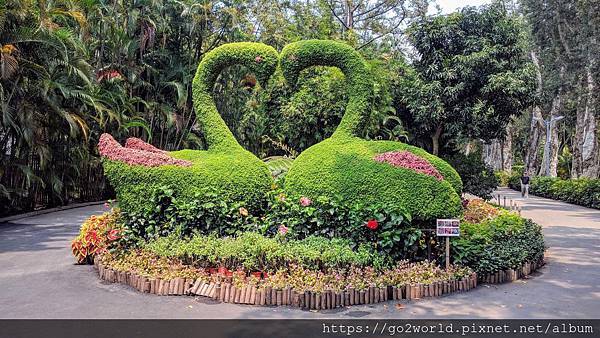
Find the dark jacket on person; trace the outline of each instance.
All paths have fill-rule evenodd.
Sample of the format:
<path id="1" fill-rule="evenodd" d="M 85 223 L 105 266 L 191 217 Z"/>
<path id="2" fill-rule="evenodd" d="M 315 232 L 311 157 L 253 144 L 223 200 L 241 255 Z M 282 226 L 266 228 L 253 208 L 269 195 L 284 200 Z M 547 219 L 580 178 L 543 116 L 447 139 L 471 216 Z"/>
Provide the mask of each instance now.
<path id="1" fill-rule="evenodd" d="M 530 183 L 530 177 L 525 175 L 523 175 L 520 179 L 522 184 L 526 185 Z"/>

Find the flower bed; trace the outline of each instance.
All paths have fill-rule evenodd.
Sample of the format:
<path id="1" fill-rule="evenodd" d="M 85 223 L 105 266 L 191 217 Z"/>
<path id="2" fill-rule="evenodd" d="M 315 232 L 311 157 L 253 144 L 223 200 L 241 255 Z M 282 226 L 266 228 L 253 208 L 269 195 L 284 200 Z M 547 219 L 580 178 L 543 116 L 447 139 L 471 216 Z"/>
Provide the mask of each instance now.
<path id="1" fill-rule="evenodd" d="M 198 296 L 207 297 L 219 302 L 265 306 L 288 306 L 314 310 L 324 310 L 355 305 L 371 304 L 393 300 L 416 300 L 426 297 L 435 297 L 470 290 L 477 287 L 478 280 L 488 283 L 500 283 L 509 282 L 528 275 L 541 266 L 537 263 L 527 263 L 519 269 L 502 271 L 480 277 L 469 269 L 453 266 L 446 272 L 430 262 L 413 263 L 401 262 L 394 268 L 377 272 L 373 268 L 361 269 L 354 268 L 344 272 L 324 272 L 308 270 L 294 265 L 271 274 L 262 279 L 242 271 L 237 271 L 230 275 L 226 272 L 212 271 L 208 269 L 197 269 L 173 260 L 157 257 L 146 252 L 129 252 L 127 257 L 117 258 L 108 253 L 98 256 L 94 262 L 101 279 L 111 283 L 119 283 L 131 286 L 141 292 L 163 296 Z"/>
<path id="2" fill-rule="evenodd" d="M 117 282 L 131 286 L 142 292 L 159 295 L 191 295 L 208 297 L 218 301 L 241 304 L 291 306 L 314 310 L 331 309 L 344 306 L 379 303 L 389 300 L 416 299 L 439 296 L 459 291 L 467 291 L 477 286 L 477 275 L 467 268 L 453 267 L 444 271 L 431 262 L 410 263 L 401 261 L 395 268 L 378 271 L 372 268 L 352 268 L 345 270 L 313 271 L 293 264 L 261 279 L 242 271 L 231 273 L 192 268 L 176 261 L 158 257 L 147 252 L 136 251 L 119 258 L 107 253 L 97 257 L 95 262 L 100 278 L 113 283 Z"/>
<path id="3" fill-rule="evenodd" d="M 403 299 L 408 300 L 437 296 L 475 288 L 478 282 L 501 283 L 513 281 L 531 273 L 543 265 L 544 243 L 540 226 L 513 213 L 496 208 L 481 200 L 466 201 L 461 228 L 461 237 L 452 239 L 452 257 L 454 265 L 447 271 L 431 261 L 412 262 L 394 259 L 380 249 L 381 242 L 375 234 L 393 226 L 394 220 L 372 219 L 365 221 L 356 231 L 364 235 L 363 243 L 358 243 L 352 238 L 302 236 L 309 214 L 329 219 L 317 208 L 333 201 L 315 201 L 305 198 L 288 202 L 284 196 L 276 196 L 277 203 L 283 203 L 288 217 L 291 209 L 297 222 L 262 228 L 266 235 L 254 231 L 238 232 L 230 236 L 220 236 L 216 233 L 184 235 L 183 228 L 176 223 L 168 235 L 132 243 L 130 229 L 121 227 L 118 210 L 88 219 L 83 225 L 81 233 L 73 242 L 74 253 L 80 262 L 90 261 L 92 257 L 102 280 L 129 285 L 143 292 L 159 295 L 188 295 L 208 297 L 218 301 L 242 304 L 265 305 L 282 305 L 317 310 Z M 243 206 L 236 211 L 242 219 L 253 217 Z M 262 220 L 273 225 L 280 222 Z"/>

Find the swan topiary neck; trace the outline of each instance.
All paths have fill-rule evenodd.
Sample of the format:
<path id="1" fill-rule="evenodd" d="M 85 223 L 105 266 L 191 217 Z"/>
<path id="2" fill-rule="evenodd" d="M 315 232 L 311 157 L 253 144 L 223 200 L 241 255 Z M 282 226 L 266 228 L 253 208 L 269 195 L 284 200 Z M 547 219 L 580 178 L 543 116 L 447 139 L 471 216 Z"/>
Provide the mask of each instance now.
<path id="1" fill-rule="evenodd" d="M 301 71 L 312 66 L 331 66 L 339 68 L 345 75 L 349 85 L 349 98 L 344 116 L 331 138 L 338 138 L 356 136 L 363 128 L 368 116 L 370 102 L 373 92 L 373 85 L 368 68 L 359 53 L 349 45 L 339 42 L 327 40 L 307 40 L 293 43 L 285 46 L 280 55 L 280 65 L 287 82 L 292 85 L 296 84 Z"/>
<path id="2" fill-rule="evenodd" d="M 255 74 L 260 83 L 264 84 L 275 70 L 278 60 L 278 54 L 274 48 L 260 43 L 242 42 L 244 43 L 232 43 L 221 46 L 206 54 L 198 66 L 192 85 L 192 90 L 194 105 L 198 121 L 205 136 L 209 151 L 229 151 L 243 149 L 224 122 L 218 111 L 212 95 L 213 87 L 218 76 L 224 69 L 233 65 L 241 65 L 246 67 Z"/>

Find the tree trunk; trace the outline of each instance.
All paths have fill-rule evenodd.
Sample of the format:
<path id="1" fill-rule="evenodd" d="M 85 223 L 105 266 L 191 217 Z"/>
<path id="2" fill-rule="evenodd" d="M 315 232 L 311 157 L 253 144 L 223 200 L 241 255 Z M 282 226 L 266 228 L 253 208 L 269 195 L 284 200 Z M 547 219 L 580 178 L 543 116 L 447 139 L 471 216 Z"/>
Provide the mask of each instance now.
<path id="1" fill-rule="evenodd" d="M 513 158 L 512 141 L 513 134 L 512 129 L 512 122 L 507 127 L 507 135 L 502 142 L 502 170 L 508 172 L 512 171 Z"/>
<path id="2" fill-rule="evenodd" d="M 586 68 L 585 81 L 581 81 L 581 86 L 585 88 L 585 96 L 578 99 L 577 115 L 573 156 L 572 177 L 577 178 L 582 177 L 597 178 L 600 170 L 600 157 L 598 147 L 597 123 L 596 119 L 594 91 L 595 89 L 595 83 L 592 72 L 594 65 L 595 57 L 588 52 L 588 64 Z"/>
<path id="3" fill-rule="evenodd" d="M 432 154 L 438 156 L 439 154 L 439 140 L 443 129 L 441 125 L 437 127 L 435 133 L 431 136 L 433 147 Z"/>
<path id="4" fill-rule="evenodd" d="M 550 146 L 544 146 L 544 150 L 542 163 L 539 174 L 553 177 L 557 177 L 557 170 L 558 158 L 559 144 L 557 122 L 551 122 L 550 127 L 545 129 L 547 132 L 549 128 L 550 134 Z M 561 69 L 560 79 L 561 83 L 559 86 L 558 92 L 554 98 L 552 103 L 552 107 L 549 116 L 549 120 L 555 120 L 560 115 L 562 94 L 563 86 L 562 82 L 564 71 L 564 65 Z M 546 172 L 547 166 L 549 160 L 549 172 Z M 546 134 L 546 140 L 549 138 Z"/>
<path id="5" fill-rule="evenodd" d="M 550 160 L 550 170 L 549 177 L 557 177 L 558 162 L 559 146 L 559 141 L 558 128 L 557 123 L 551 123 L 550 128 L 551 136 L 550 143 L 551 141 L 550 152 L 551 157 Z M 550 116 L 553 118 L 559 116 L 560 109 L 556 109 L 555 112 L 554 108 Z M 558 94 L 558 105 L 560 105 L 560 94 Z"/>
<path id="6" fill-rule="evenodd" d="M 512 144 L 511 123 L 507 127 L 506 137 L 501 140 L 496 139 L 487 144 L 483 144 L 483 160 L 485 164 L 492 167 L 496 171 L 512 171 Z"/>
<path id="7" fill-rule="evenodd" d="M 535 172 L 539 164 L 538 153 L 542 131 L 541 133 L 541 129 L 543 126 L 542 120 L 543 118 L 541 108 L 538 104 L 533 106 L 532 113 L 532 117 L 529 130 L 529 143 L 524 161 L 525 163 L 525 171 L 531 174 Z M 536 70 L 537 87 L 536 92 L 537 97 L 541 97 L 542 91 L 542 77 L 539 62 L 536 54 L 533 50 L 531 53 L 531 58 Z"/>

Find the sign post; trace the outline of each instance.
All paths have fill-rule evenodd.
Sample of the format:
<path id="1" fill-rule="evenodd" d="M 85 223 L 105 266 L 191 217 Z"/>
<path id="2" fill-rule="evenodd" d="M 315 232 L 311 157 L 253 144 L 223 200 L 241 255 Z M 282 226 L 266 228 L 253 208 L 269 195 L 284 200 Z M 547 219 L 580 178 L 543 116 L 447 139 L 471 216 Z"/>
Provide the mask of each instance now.
<path id="1" fill-rule="evenodd" d="M 446 245 L 446 250 L 445 254 L 446 260 L 445 258 L 446 264 L 446 270 L 448 270 L 450 266 L 450 237 L 448 236 L 445 237 Z"/>
<path id="2" fill-rule="evenodd" d="M 460 219 L 437 219 L 436 226 L 436 233 L 438 237 L 446 237 L 446 241 L 445 245 L 446 249 L 445 256 L 446 265 L 446 269 L 449 269 L 450 263 L 450 237 L 460 237 Z"/>

